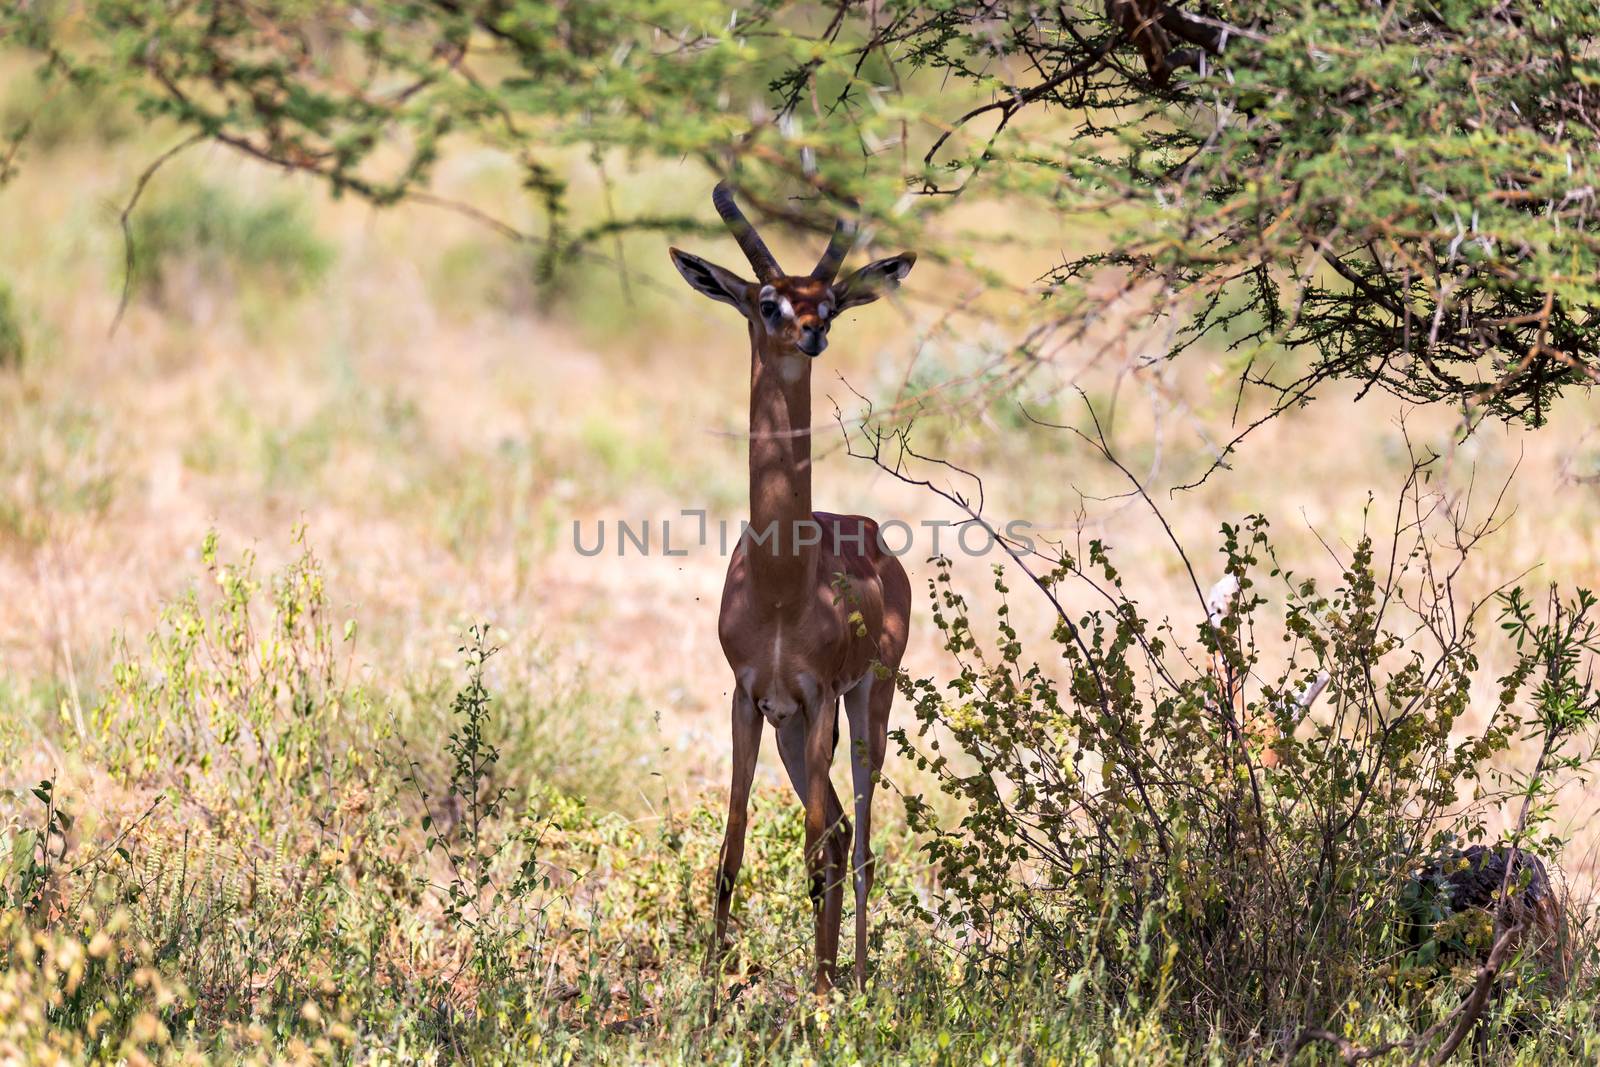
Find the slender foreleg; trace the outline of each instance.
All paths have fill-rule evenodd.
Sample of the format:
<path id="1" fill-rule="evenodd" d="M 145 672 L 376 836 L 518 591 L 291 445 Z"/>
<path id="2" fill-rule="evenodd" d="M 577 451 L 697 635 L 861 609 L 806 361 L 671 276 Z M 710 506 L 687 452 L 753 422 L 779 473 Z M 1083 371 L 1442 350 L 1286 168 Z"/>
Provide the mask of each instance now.
<path id="1" fill-rule="evenodd" d="M 714 934 L 707 962 L 710 970 L 716 967 L 726 946 L 726 935 L 734 888 L 742 862 L 747 825 L 749 797 L 759 750 L 763 721 L 748 696 L 736 683 L 732 706 L 733 767 L 726 827 L 718 865 L 716 892 Z"/>
<path id="2" fill-rule="evenodd" d="M 827 786 L 824 825 L 830 831 L 824 835 L 824 849 L 830 853 L 828 865 L 835 873 L 831 882 L 817 876 L 816 868 L 812 868 L 811 898 L 818 931 L 822 930 L 830 913 L 829 896 L 836 900 L 831 910 L 831 939 L 835 949 L 829 965 L 837 958 L 837 943 L 842 910 L 843 874 L 847 866 L 852 826 L 830 781 Z M 803 805 L 807 804 L 809 782 L 807 749 L 811 725 L 797 716 L 778 729 L 778 748 L 791 782 Z M 813 855 L 808 821 L 808 859 Z M 823 774 L 831 760 L 831 743 Z M 837 722 L 836 710 L 833 719 Z"/>

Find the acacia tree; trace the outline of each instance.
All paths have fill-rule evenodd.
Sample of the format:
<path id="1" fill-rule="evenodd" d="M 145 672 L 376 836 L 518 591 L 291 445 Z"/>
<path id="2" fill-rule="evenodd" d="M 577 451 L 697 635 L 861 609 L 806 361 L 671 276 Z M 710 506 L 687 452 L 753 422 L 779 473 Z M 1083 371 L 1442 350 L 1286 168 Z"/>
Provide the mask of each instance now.
<path id="1" fill-rule="evenodd" d="M 695 227 L 693 218 L 619 213 L 584 219 L 571 214 L 560 160 L 574 145 L 609 156 L 695 158 L 734 180 L 765 216 L 820 230 L 846 207 L 999 285 L 972 233 L 940 239 L 929 225 L 955 203 L 1004 195 L 1018 212 L 1093 217 L 1104 236 L 1033 283 L 1037 321 L 1013 354 L 1037 360 L 1096 320 L 1110 276 L 1127 322 L 1165 320 L 1169 359 L 1205 338 L 1226 338 L 1241 384 L 1268 390 L 1275 415 L 1332 379 L 1539 425 L 1563 391 L 1600 381 L 1600 237 L 1595 204 L 1599 10 L 1586 0 L 1321 0 L 1317 2 L 1110 0 L 1102 4 L 884 0 L 802 4 L 779 0 L 255 0 L 26 0 L 0 15 L 0 32 L 37 54 L 44 77 L 109 83 L 197 141 L 211 140 L 380 204 L 429 199 L 433 164 L 458 140 L 495 146 L 516 160 L 543 219 L 536 235 L 458 203 L 515 239 L 540 242 L 548 269 L 614 232 Z M 1 159 L 18 162 L 20 129 Z"/>

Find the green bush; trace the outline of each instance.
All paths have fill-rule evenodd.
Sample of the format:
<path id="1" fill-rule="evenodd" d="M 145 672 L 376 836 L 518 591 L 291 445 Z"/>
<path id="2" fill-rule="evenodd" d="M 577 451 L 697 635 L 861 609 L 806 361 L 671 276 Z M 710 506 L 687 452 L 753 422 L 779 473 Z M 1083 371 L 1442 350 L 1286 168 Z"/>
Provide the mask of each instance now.
<path id="1" fill-rule="evenodd" d="M 302 201 L 279 195 L 250 199 L 223 185 L 191 178 L 160 187 L 132 215 L 133 289 L 156 301 L 169 301 L 181 295 L 174 291 L 187 268 L 198 283 L 238 286 L 246 282 L 261 283 L 287 293 L 301 292 L 322 278 L 333 261 L 333 249 L 316 235 Z"/>
<path id="2" fill-rule="evenodd" d="M 131 107 L 86 72 L 80 72 L 83 76 L 76 82 L 57 76 L 20 80 L 0 105 L 0 136 L 10 137 L 22 133 L 26 148 L 42 152 L 51 152 L 76 143 L 111 145 L 125 140 L 135 129 L 135 118 Z"/>
<path id="3" fill-rule="evenodd" d="M 20 366 L 26 353 L 25 340 L 20 318 L 20 312 L 12 290 L 5 282 L 0 281 L 0 368 Z"/>
<path id="4" fill-rule="evenodd" d="M 1558 859 L 1562 842 L 1554 815 L 1555 791 L 1593 771 L 1594 753 L 1581 742 L 1600 714 L 1591 670 L 1600 648 L 1594 598 L 1583 590 L 1535 612 L 1520 588 L 1499 595 L 1497 623 L 1506 645 L 1483 641 L 1494 601 L 1457 604 L 1450 578 L 1493 520 L 1472 526 L 1422 486 L 1429 472 L 1420 464 L 1407 484 L 1389 552 L 1362 536 L 1331 590 L 1278 564 L 1263 518 L 1223 528 L 1222 565 L 1240 591 L 1212 624 L 1196 581 L 1196 627 L 1145 616 L 1102 542 L 1060 557 L 1037 584 L 1058 606 L 1051 670 L 1029 660 L 1003 606 L 995 644 L 982 643 L 947 564 L 934 584 L 934 621 L 961 667 L 955 679 L 903 680 L 918 726 L 897 735 L 904 750 L 962 813 L 957 824 L 942 823 L 925 797 L 907 797 L 910 821 L 927 834 L 941 889 L 929 915 L 1010 965 L 1051 963 L 1064 977 L 1098 966 L 1115 1001 L 1129 1008 L 1159 1003 L 1170 1033 L 1220 1035 L 1232 1048 L 1275 1053 L 1304 1026 L 1359 1027 L 1375 1017 L 1414 1021 L 1419 1032 L 1460 1000 L 1465 984 L 1438 981 L 1465 920 L 1418 933 L 1406 904 L 1420 870 L 1490 836 L 1502 804 L 1515 818 L 1508 835 L 1527 854 Z M 1547 1009 L 1569 975 L 1566 923 L 1524 932 L 1527 946 L 1501 974 L 1500 1022 Z M 1512 663 L 1492 684 L 1498 701 L 1482 721 L 1466 714 L 1490 652 Z M 1323 714 L 1304 721 L 1304 694 L 1324 675 Z M 1458 960 L 1470 978 L 1482 954 Z"/>

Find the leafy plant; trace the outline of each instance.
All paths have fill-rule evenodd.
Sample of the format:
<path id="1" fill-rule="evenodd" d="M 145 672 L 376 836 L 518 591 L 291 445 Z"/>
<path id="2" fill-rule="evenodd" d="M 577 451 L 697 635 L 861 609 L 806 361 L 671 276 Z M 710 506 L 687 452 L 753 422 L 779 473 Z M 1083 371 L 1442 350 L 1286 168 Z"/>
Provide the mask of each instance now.
<path id="1" fill-rule="evenodd" d="M 983 643 L 946 562 L 932 588 L 934 621 L 960 669 L 952 679 L 903 679 L 918 725 L 897 735 L 904 751 L 961 813 L 951 825 L 923 795 L 906 796 L 908 818 L 924 834 L 941 890 L 930 911 L 996 964 L 1036 966 L 1045 957 L 1064 975 L 1100 967 L 1113 997 L 1133 1009 L 1155 1005 L 1177 1033 L 1219 1032 L 1235 1043 L 1387 1008 L 1434 1011 L 1433 939 L 1415 956 L 1404 939 L 1417 872 L 1489 837 L 1501 801 L 1520 800 L 1523 813 L 1500 845 L 1553 859 L 1563 845 L 1552 818 L 1560 781 L 1593 770 L 1594 752 L 1580 742 L 1600 707 L 1590 670 L 1597 650 L 1591 594 L 1552 595 L 1546 617 L 1535 617 L 1519 588 L 1498 597 L 1514 665 L 1498 682 L 1499 700 L 1480 724 L 1467 714 L 1485 643 L 1478 633 L 1490 601 L 1456 604 L 1450 579 L 1495 520 L 1471 521 L 1423 488 L 1428 462 L 1420 461 L 1401 495 L 1399 527 L 1384 559 L 1371 532 L 1356 542 L 1331 590 L 1279 564 L 1262 517 L 1223 527 L 1222 568 L 1240 590 L 1230 607 L 1210 618 L 1197 590 L 1197 629 L 1143 615 L 1103 542 L 1060 556 L 1035 584 L 1058 610 L 1050 666 L 1028 659 L 1010 619 L 1002 577 L 996 639 Z M 1516 966 L 1525 1003 L 1551 995 L 1540 971 L 1550 957 L 1527 953 Z M 1324 684 L 1327 713 L 1304 721 L 1308 693 Z"/>
<path id="2" fill-rule="evenodd" d="M 25 826 L 12 829 L 5 839 L 0 839 L 0 853 L 5 855 L 7 862 L 4 878 L 0 878 L 0 899 L 6 908 L 16 908 L 26 915 L 37 914 L 46 904 L 53 876 L 66 853 L 67 835 L 74 823 L 74 817 L 59 804 L 53 779 L 44 779 L 28 791 L 43 809 L 36 828 Z"/>
<path id="3" fill-rule="evenodd" d="M 421 801 L 425 849 L 442 857 L 450 873 L 443 885 L 423 884 L 444 896 L 444 921 L 467 930 L 473 947 L 472 962 L 483 990 L 503 991 L 514 976 L 536 980 L 542 961 L 544 894 L 553 885 L 540 851 L 547 823 L 530 812 L 508 819 L 507 805 L 511 792 L 494 774 L 501 755 L 488 734 L 492 722 L 491 697 L 484 683 L 484 666 L 500 649 L 489 644 L 489 627 L 477 623 L 469 629 L 469 643 L 459 650 L 465 661 L 467 683 L 454 697 L 452 708 L 453 727 L 444 746 L 451 762 L 446 793 L 436 806 L 413 773 L 409 780 Z M 491 1015 L 501 1006 L 480 999 L 479 1010 Z M 441 821 L 434 813 L 440 809 L 448 815 Z"/>

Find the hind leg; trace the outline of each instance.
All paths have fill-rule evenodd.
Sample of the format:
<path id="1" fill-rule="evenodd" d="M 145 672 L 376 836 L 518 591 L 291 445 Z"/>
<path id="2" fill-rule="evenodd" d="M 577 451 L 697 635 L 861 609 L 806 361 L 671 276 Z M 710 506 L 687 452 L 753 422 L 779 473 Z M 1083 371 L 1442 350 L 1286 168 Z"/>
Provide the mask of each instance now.
<path id="1" fill-rule="evenodd" d="M 893 681 L 870 674 L 843 698 L 849 723 L 852 779 L 856 825 L 852 869 L 852 880 L 855 893 L 855 924 L 856 944 L 854 969 L 858 988 L 865 990 L 869 950 L 868 927 L 868 901 L 874 881 L 876 860 L 871 848 L 871 809 L 877 776 L 881 771 L 886 754 L 888 717 L 894 694 Z"/>

